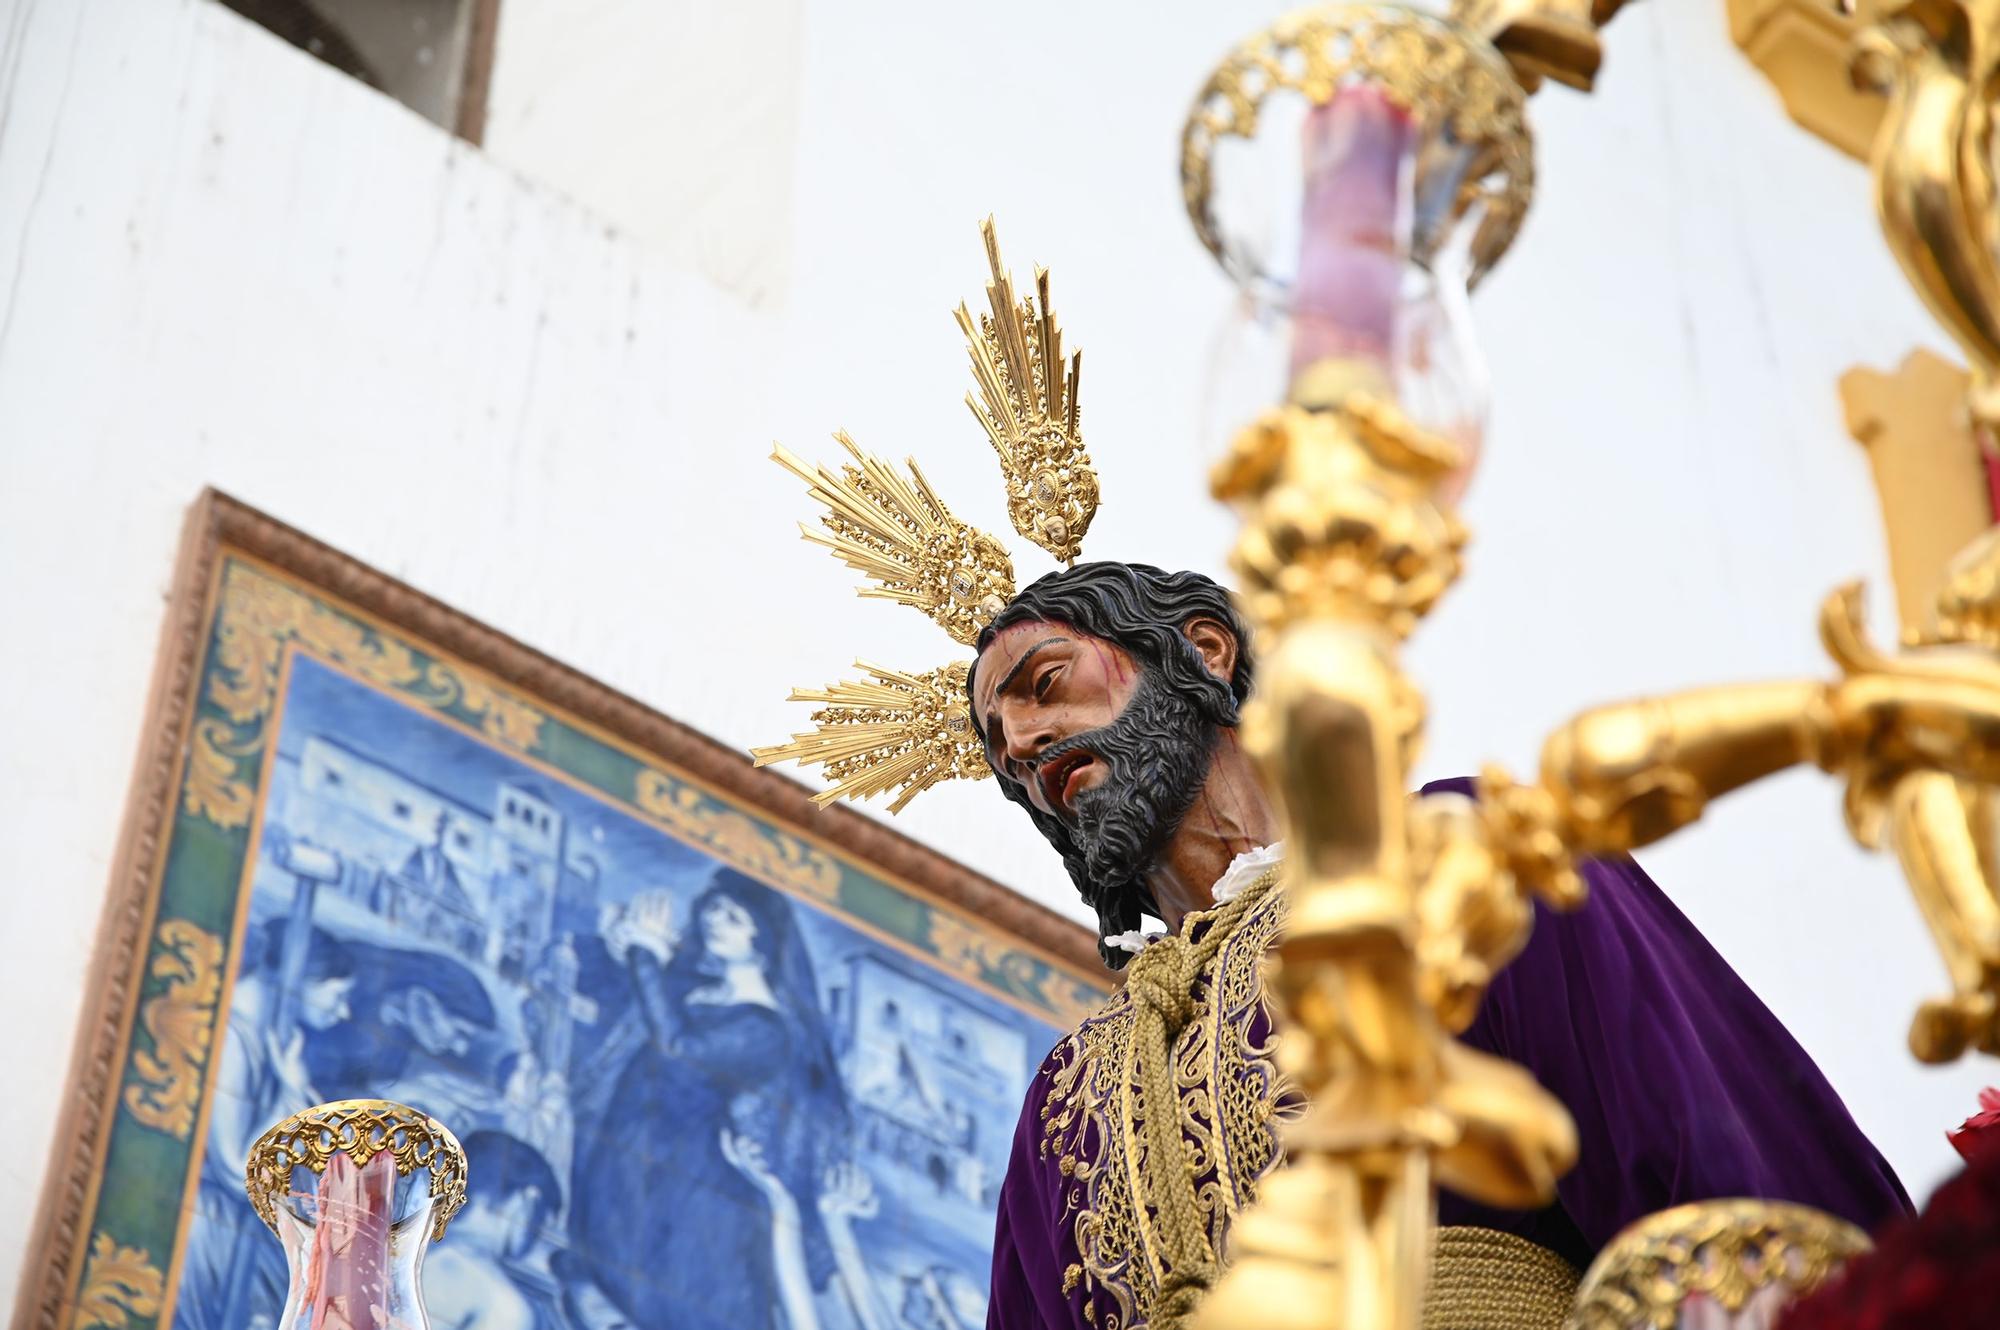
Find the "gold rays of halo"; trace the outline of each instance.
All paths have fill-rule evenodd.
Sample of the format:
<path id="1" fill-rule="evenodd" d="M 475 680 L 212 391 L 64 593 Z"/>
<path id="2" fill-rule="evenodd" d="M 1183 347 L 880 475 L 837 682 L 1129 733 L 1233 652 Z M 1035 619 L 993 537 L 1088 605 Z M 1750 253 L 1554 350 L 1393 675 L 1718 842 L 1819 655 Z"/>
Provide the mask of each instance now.
<path id="1" fill-rule="evenodd" d="M 986 290 L 990 311 L 976 317 L 961 303 L 955 317 L 967 341 L 977 391 L 965 399 L 1001 461 L 1010 520 L 1017 531 L 1065 563 L 1073 563 L 1098 505 L 1099 490 L 1079 429 L 1080 352 L 1064 360 L 1061 332 L 1050 303 L 1048 272 L 1037 268 L 1033 294 L 1019 299 L 1001 260 L 991 218 L 980 226 L 991 271 Z M 851 460 L 836 467 L 808 463 L 778 445 L 772 458 L 806 483 L 809 495 L 824 507 L 820 531 L 801 523 L 802 534 L 872 580 L 858 589 L 863 597 L 891 600 L 920 610 L 967 646 L 1015 594 L 1012 564 L 999 540 L 955 518 L 911 460 L 906 473 L 864 451 L 843 431 L 834 435 Z M 868 678 L 793 690 L 791 700 L 818 704 L 812 728 L 784 743 L 750 750 L 757 766 L 788 760 L 822 767 L 831 785 L 813 797 L 818 805 L 894 792 L 888 811 L 899 812 L 918 794 L 948 779 L 981 779 L 992 774 L 973 724 L 966 689 L 971 661 L 911 674 L 859 661 Z"/>
<path id="2" fill-rule="evenodd" d="M 981 627 L 1011 599 L 1015 590 L 1011 560 L 997 539 L 953 517 L 911 459 L 907 479 L 887 463 L 864 452 L 843 430 L 834 436 L 854 460 L 839 471 L 805 462 L 777 445 L 772 458 L 806 482 L 811 496 L 827 507 L 820 521 L 833 535 L 821 535 L 802 522 L 799 527 L 805 540 L 825 547 L 851 567 L 881 584 L 858 588 L 861 596 L 887 599 L 919 609 L 962 645 L 974 644 Z"/>
<path id="3" fill-rule="evenodd" d="M 789 700 L 823 704 L 812 716 L 817 729 L 794 735 L 790 743 L 751 750 L 758 767 L 785 760 L 822 765 L 833 785 L 812 797 L 822 807 L 840 798 L 870 798 L 891 790 L 897 791 L 888 811 L 898 813 L 917 795 L 946 779 L 984 779 L 991 771 L 972 723 L 966 691 L 970 662 L 958 661 L 918 676 L 859 661 L 855 665 L 873 677 L 868 681 L 844 681 L 823 689 L 794 689 Z"/>
<path id="4" fill-rule="evenodd" d="M 1009 518 L 1017 532 L 1066 564 L 1074 563 L 1099 503 L 1098 482 L 1082 442 L 1079 415 L 1080 350 L 1063 363 L 1062 334 L 1050 304 L 1048 270 L 1036 268 L 1034 296 L 1019 300 L 1001 260 L 991 217 L 981 225 L 992 277 L 986 288 L 990 311 L 975 319 L 964 303 L 956 311 L 957 324 L 966 337 L 978 394 L 968 393 L 966 402 L 998 454 L 1007 488 Z"/>

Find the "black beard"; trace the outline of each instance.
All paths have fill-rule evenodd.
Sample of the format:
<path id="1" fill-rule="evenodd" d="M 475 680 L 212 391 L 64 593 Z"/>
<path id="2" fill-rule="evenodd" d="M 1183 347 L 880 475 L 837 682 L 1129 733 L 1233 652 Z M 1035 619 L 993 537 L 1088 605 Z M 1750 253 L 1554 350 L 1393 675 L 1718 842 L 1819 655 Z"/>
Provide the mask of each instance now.
<path id="1" fill-rule="evenodd" d="M 1165 683 L 1154 670 L 1142 670 L 1137 687 L 1120 715 L 1108 725 L 1054 744 L 1035 759 L 1027 779 L 1037 779 L 1036 771 L 1081 749 L 1106 765 L 1108 775 L 1097 785 L 1076 795 L 1068 817 L 1046 815 L 1028 805 L 1034 821 L 1060 853 L 1082 897 L 1098 912 L 1102 936 L 1116 935 L 1140 927 L 1142 913 L 1159 914 L 1145 878 L 1180 825 L 1208 776 L 1217 736 L 1215 725 L 1193 701 Z M 1125 957 L 1100 945 L 1100 951 L 1115 968 Z M 1026 803 L 1011 781 L 1002 781 L 1010 798 Z"/>

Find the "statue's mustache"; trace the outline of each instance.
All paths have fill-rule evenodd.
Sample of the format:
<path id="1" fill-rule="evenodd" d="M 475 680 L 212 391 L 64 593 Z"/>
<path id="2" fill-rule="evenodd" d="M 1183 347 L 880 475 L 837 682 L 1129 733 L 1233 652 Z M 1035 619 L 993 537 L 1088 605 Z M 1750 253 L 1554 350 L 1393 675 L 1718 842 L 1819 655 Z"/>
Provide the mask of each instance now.
<path id="1" fill-rule="evenodd" d="M 1127 760 L 1146 718 L 1142 698 L 1136 693 L 1124 710 L 1110 722 L 1054 743 L 1024 764 L 1028 781 L 1039 785 L 1044 770 L 1080 752 L 1107 765 L 1107 777 L 1097 787 L 1079 792 L 1068 807 L 1057 806 L 1053 815 L 1074 826 L 1079 820 L 1079 814 L 1087 814 L 1108 800 L 1117 798 L 1128 764 Z"/>

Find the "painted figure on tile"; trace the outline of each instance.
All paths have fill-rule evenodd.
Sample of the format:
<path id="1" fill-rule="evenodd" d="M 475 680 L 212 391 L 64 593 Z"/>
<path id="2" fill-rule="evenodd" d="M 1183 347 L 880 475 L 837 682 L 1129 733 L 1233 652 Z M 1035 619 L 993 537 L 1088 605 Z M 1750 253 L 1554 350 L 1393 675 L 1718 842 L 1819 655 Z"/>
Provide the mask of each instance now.
<path id="1" fill-rule="evenodd" d="M 474 1121 L 483 1116 L 489 1101 L 477 1073 L 486 1042 L 494 1036 L 497 1013 L 490 991 L 468 966 L 434 952 L 350 940 L 344 947 L 354 961 L 356 981 L 350 1017 L 337 1037 L 312 1042 L 306 1059 L 316 1085 L 332 1097 L 388 1097 L 418 1105 L 441 1120 Z"/>
<path id="2" fill-rule="evenodd" d="M 772 1308 L 783 1308 L 793 1330 L 811 1330 L 815 1295 L 836 1273 L 835 1251 L 821 1202 L 825 1180 L 852 1163 L 852 1118 L 821 1012 L 813 968 L 784 897 L 726 869 L 692 903 L 684 930 L 677 929 L 672 898 L 642 895 L 605 930 L 606 955 L 626 972 L 632 1000 L 598 1058 L 622 1061 L 600 1117 L 585 1125 L 579 1163 L 596 1182 L 571 1208 L 571 1226 L 578 1266 L 635 1327 L 764 1324 Z"/>
<path id="3" fill-rule="evenodd" d="M 425 1257 L 424 1282 L 426 1305 L 434 1330 L 547 1330 L 555 1320 L 553 1307 L 538 1307 L 515 1274 L 533 1251 L 542 1227 L 562 1210 L 563 1192 L 549 1161 L 529 1143 L 501 1131 L 483 1130 L 470 1133 L 461 1143 L 480 1183 L 468 1191 L 466 1204 L 452 1222 L 449 1241 L 435 1245 Z"/>

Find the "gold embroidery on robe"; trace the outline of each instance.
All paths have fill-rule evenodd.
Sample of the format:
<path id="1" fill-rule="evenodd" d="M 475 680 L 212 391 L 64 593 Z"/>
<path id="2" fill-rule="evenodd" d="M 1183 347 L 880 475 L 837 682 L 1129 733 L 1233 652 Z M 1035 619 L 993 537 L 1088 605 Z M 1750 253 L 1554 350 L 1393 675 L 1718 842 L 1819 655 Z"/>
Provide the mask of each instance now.
<path id="1" fill-rule="evenodd" d="M 1165 1272 L 1155 1233 L 1144 1128 L 1151 1105 L 1145 1104 L 1134 1041 L 1135 1012 L 1130 997 L 1121 990 L 1054 1052 L 1041 1148 L 1070 1179 L 1065 1188 L 1065 1210 L 1074 1213 L 1074 1239 L 1090 1284 L 1102 1286 L 1116 1303 L 1116 1312 L 1097 1321 L 1101 1330 L 1146 1324 Z M 1198 1013 L 1180 1033 L 1172 1050 L 1173 1081 L 1184 1156 L 1170 1165 L 1195 1174 L 1197 1204 L 1214 1250 L 1223 1251 L 1226 1230 L 1277 1157 L 1273 1119 L 1286 1099 L 1272 1057 L 1274 1038 L 1261 980 L 1263 959 L 1282 923 L 1285 905 L 1273 869 L 1246 889 L 1259 897 L 1239 919 L 1198 982 Z M 1201 926 L 1205 914 L 1188 919 L 1183 932 Z"/>

